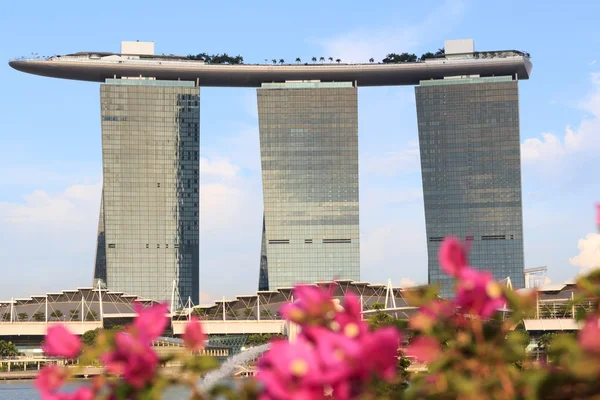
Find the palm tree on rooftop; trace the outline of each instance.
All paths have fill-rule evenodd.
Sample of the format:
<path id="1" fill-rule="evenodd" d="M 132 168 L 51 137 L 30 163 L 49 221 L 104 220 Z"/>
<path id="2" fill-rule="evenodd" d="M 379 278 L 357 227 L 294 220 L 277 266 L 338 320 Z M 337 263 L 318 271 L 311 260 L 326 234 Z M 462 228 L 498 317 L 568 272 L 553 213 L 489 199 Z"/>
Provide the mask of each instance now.
<path id="1" fill-rule="evenodd" d="M 374 58 L 370 58 L 369 61 L 371 63 L 375 62 L 374 61 Z"/>
<path id="2" fill-rule="evenodd" d="M 284 59 L 280 59 L 279 62 L 280 64 L 284 64 L 285 60 Z"/>
<path id="3" fill-rule="evenodd" d="M 312 57 L 312 62 L 315 63 L 317 62 L 317 58 L 316 57 Z"/>
<path id="4" fill-rule="evenodd" d="M 325 60 L 325 57 L 321 56 L 319 59 L 319 60 L 322 64 Z"/>
<path id="5" fill-rule="evenodd" d="M 329 57 L 328 60 L 331 62 L 333 62 L 334 58 L 333 60 L 333 57 Z"/>
<path id="6" fill-rule="evenodd" d="M 301 61 L 301 58 L 299 57 L 297 57 L 295 61 L 298 63 L 302 62 Z"/>
<path id="7" fill-rule="evenodd" d="M 337 60 L 336 58 L 336 62 L 339 63 L 341 62 L 341 59 L 338 58 Z"/>
<path id="8" fill-rule="evenodd" d="M 277 60 L 275 59 L 273 59 L 271 60 L 273 64 L 276 64 L 277 62 Z"/>

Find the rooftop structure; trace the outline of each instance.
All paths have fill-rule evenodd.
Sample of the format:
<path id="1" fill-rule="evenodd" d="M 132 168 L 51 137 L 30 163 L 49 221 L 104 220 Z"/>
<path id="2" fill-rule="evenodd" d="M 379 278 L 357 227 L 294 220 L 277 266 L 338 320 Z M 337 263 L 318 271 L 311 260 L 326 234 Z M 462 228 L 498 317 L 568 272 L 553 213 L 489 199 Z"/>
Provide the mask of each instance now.
<path id="1" fill-rule="evenodd" d="M 153 54 L 153 46 L 134 42 L 124 42 L 121 53 L 99 52 L 82 52 L 39 59 L 14 59 L 9 62 L 10 66 L 20 71 L 42 76 L 104 83 L 106 79 L 126 77 L 149 77 L 160 80 L 196 81 L 199 86 L 247 87 L 261 87 L 262 83 L 275 82 L 317 80 L 324 82 L 354 82 L 359 86 L 417 85 L 421 80 L 440 79 L 451 76 L 511 76 L 520 79 L 528 79 L 532 68 L 528 53 L 514 50 L 484 51 L 476 52 L 463 40 L 445 42 L 451 52 L 446 55 L 417 62 L 406 62 L 394 64 L 383 64 L 309 63 L 293 65 L 289 64 L 276 65 L 260 64 L 215 65 L 179 56 L 162 56 Z"/>

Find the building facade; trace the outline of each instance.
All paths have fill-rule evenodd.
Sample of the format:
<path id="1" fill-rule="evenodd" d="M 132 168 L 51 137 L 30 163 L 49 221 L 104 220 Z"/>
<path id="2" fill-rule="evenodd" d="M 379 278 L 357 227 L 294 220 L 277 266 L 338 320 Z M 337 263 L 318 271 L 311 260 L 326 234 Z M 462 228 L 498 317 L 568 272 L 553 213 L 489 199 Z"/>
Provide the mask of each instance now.
<path id="1" fill-rule="evenodd" d="M 357 115 L 357 89 L 349 82 L 324 83 L 314 82 L 266 83 L 257 91 L 264 205 L 264 220 L 259 289 L 264 290 L 292 286 L 297 283 L 310 283 L 335 279 L 359 280 L 358 132 Z"/>
<path id="2" fill-rule="evenodd" d="M 429 284 L 441 284 L 441 295 L 451 297 L 453 281 L 439 268 L 438 257 L 439 247 L 445 236 L 453 235 L 467 241 L 470 247 L 469 262 L 477 269 L 491 271 L 498 281 L 509 277 L 515 289 L 524 287 L 524 265 L 520 157 L 518 83 L 510 76 L 505 77 L 461 78 L 423 81 L 415 88 L 426 224 Z"/>
<path id="3" fill-rule="evenodd" d="M 103 167 L 103 187 L 98 234 L 95 279 L 102 279 L 110 290 L 127 293 L 158 301 L 170 301 L 175 281 L 180 298 L 198 303 L 199 293 L 199 225 L 199 89 L 194 82 L 174 81 L 160 81 L 145 79 L 108 79 L 101 86 L 102 149 Z"/>

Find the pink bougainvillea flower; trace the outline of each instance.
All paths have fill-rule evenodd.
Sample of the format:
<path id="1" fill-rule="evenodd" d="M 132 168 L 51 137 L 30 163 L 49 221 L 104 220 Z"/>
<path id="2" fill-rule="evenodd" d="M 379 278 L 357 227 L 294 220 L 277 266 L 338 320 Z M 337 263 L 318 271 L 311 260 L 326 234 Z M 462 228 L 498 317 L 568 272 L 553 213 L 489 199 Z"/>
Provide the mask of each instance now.
<path id="1" fill-rule="evenodd" d="M 194 351 L 200 351 L 204 347 L 205 337 L 201 324 L 197 316 L 193 315 L 190 320 L 186 325 L 185 330 L 183 337 L 184 344 L 189 348 Z"/>
<path id="2" fill-rule="evenodd" d="M 467 251 L 464 245 L 455 237 L 450 236 L 445 238 L 439 250 L 439 261 L 444 271 L 449 275 L 455 277 L 459 277 L 462 271 L 468 266 Z"/>
<path id="3" fill-rule="evenodd" d="M 398 355 L 398 351 L 401 339 L 401 335 L 395 327 L 381 328 L 370 334 L 362 341 L 363 352 L 362 359 L 364 363 L 368 368 L 369 372 L 373 373 L 386 380 L 391 380 L 396 376 Z"/>
<path id="4" fill-rule="evenodd" d="M 579 342 L 582 348 L 586 351 L 598 354 L 600 351 L 600 332 L 599 321 L 598 317 L 592 315 L 587 318 L 584 327 L 580 330 L 579 335 Z"/>
<path id="5" fill-rule="evenodd" d="M 343 306 L 341 310 L 335 313 L 335 316 L 329 327 L 334 331 L 338 331 L 351 338 L 356 338 L 365 335 L 369 330 L 368 324 L 362 320 L 361 311 L 360 300 L 358 296 L 351 292 L 348 292 L 345 296 Z"/>
<path id="6" fill-rule="evenodd" d="M 364 366 L 362 358 L 364 347 L 362 343 L 358 338 L 349 336 L 341 332 L 335 332 L 321 326 L 306 326 L 301 334 L 314 344 L 316 355 L 323 370 L 321 377 L 323 383 L 333 386 L 337 382 L 355 377 L 360 374 Z"/>
<path id="7" fill-rule="evenodd" d="M 72 333 L 63 325 L 56 325 L 48 328 L 42 349 L 46 355 L 68 358 L 74 358 L 80 353 L 82 346 L 80 338 Z"/>
<path id="8" fill-rule="evenodd" d="M 42 369 L 38 374 L 35 380 L 35 385 L 42 395 L 44 394 L 53 393 L 59 389 L 65 382 L 67 378 L 68 374 L 66 368 L 55 365 L 48 365 Z"/>
<path id="9" fill-rule="evenodd" d="M 120 375 L 133 387 L 139 389 L 143 388 L 154 376 L 158 363 L 158 357 L 146 341 L 125 332 L 118 332 L 115 337 L 115 345 L 116 349 L 101 356 L 101 360 L 109 373 Z"/>
<path id="10" fill-rule="evenodd" d="M 415 358 L 420 361 L 425 363 L 429 363 L 436 360 L 440 356 L 442 351 L 440 343 L 432 337 L 424 336 L 419 336 L 411 341 L 406 351 L 407 355 Z"/>
<path id="11" fill-rule="evenodd" d="M 599 230 L 600 228 L 600 203 L 597 203 L 596 206 L 596 222 Z"/>
<path id="12" fill-rule="evenodd" d="M 96 397 L 91 387 L 83 386 L 78 388 L 75 392 L 69 393 L 65 393 L 61 394 L 60 400 L 92 400 Z"/>
<path id="13" fill-rule="evenodd" d="M 428 304 L 420 307 L 418 312 L 411 317 L 409 321 L 409 327 L 414 330 L 418 330 L 424 332 L 429 332 L 433 327 L 435 323 L 441 320 L 446 320 L 454 314 L 455 307 L 451 302 L 444 300 L 433 300 Z"/>
<path id="14" fill-rule="evenodd" d="M 256 379 L 265 386 L 260 399 L 275 399 L 279 400 L 294 399 L 303 399 L 308 400 L 324 398 L 324 387 L 322 383 L 322 370 L 314 348 L 303 336 L 299 336 L 294 344 L 281 340 L 272 342 L 270 350 L 265 353 L 258 363 L 258 371 Z"/>
<path id="15" fill-rule="evenodd" d="M 281 307 L 280 312 L 285 319 L 298 323 L 303 323 L 310 320 L 322 319 L 328 316 L 333 317 L 335 312 L 335 305 L 332 296 L 334 285 L 330 286 L 329 291 L 317 286 L 299 285 L 295 287 L 293 291 L 295 302 L 286 304 Z"/>
<path id="16" fill-rule="evenodd" d="M 157 338 L 162 334 L 168 323 L 168 319 L 167 314 L 169 310 L 166 303 L 160 303 L 150 307 L 144 308 L 140 303 L 136 303 L 136 311 L 138 314 L 133 324 L 137 335 L 140 339 L 149 343 Z"/>
<path id="17" fill-rule="evenodd" d="M 498 283 L 493 280 L 491 273 L 477 271 L 468 267 L 462 273 L 457 286 L 456 305 L 460 307 L 462 311 L 485 318 L 489 318 L 500 308 L 506 303 L 503 293 Z"/>

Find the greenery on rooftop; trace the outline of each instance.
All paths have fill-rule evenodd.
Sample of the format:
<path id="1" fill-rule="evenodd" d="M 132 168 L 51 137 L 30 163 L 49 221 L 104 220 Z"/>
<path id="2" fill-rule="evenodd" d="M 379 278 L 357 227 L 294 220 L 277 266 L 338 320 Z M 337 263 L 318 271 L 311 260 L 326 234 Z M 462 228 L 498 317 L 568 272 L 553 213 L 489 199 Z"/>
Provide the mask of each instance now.
<path id="1" fill-rule="evenodd" d="M 239 55 L 233 57 L 228 55 L 227 53 L 219 54 L 214 54 L 210 55 L 206 53 L 200 53 L 196 55 L 189 54 L 186 58 L 190 60 L 201 60 L 209 64 L 243 64 L 243 56 Z"/>

